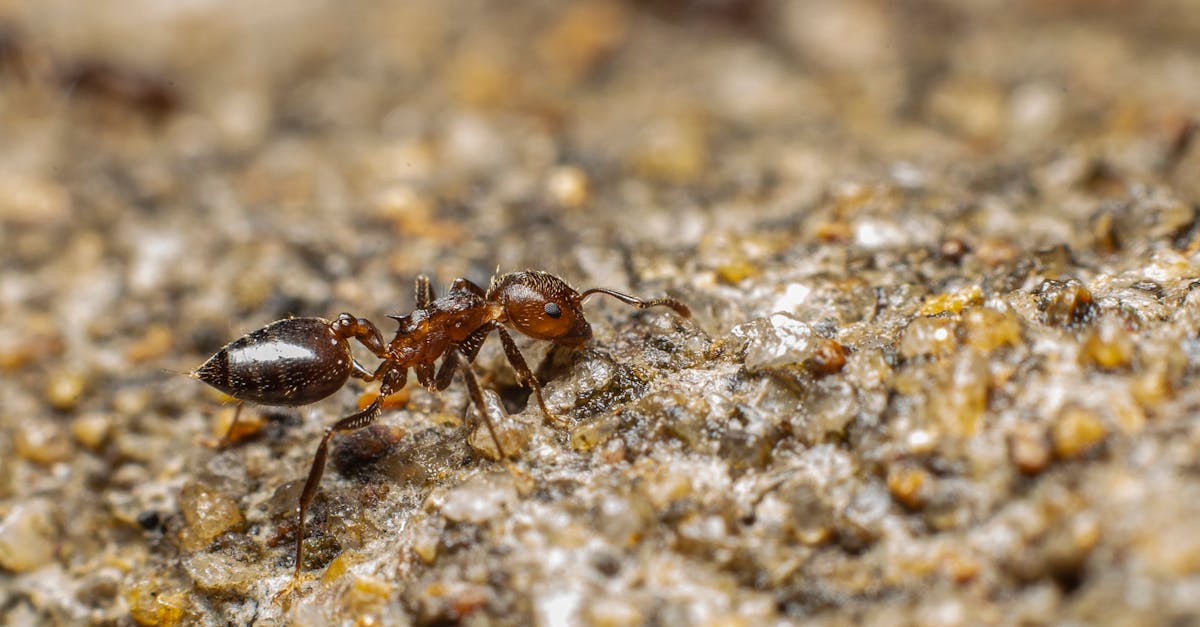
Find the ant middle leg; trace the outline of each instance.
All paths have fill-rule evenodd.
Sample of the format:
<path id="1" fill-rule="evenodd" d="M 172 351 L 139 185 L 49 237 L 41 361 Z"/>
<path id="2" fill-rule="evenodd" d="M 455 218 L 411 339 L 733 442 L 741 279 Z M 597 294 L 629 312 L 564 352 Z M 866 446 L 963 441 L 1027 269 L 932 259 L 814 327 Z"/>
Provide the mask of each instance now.
<path id="1" fill-rule="evenodd" d="M 452 379 L 453 372 L 457 370 L 461 371 L 472 401 L 478 410 L 491 437 L 501 460 L 507 460 L 509 456 L 501 444 L 497 431 L 489 413 L 481 388 L 470 364 L 457 348 L 452 348 L 447 352 L 445 360 L 438 372 L 436 380 L 439 389 L 445 389 Z"/>

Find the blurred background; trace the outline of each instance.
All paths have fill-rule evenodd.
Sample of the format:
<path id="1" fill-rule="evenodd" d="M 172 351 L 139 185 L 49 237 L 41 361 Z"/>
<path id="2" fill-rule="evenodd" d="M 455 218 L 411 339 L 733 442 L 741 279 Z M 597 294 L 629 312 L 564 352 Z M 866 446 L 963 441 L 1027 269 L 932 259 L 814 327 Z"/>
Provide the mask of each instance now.
<path id="1" fill-rule="evenodd" d="M 1199 443 L 1189 406 L 1199 354 L 1191 293 L 1197 262 L 1200 189 L 1200 5 L 1192 0 L 848 0 L 422 0 L 418 1 L 0 0 L 0 623 L 320 622 L 347 612 L 391 624 L 455 621 L 626 624 L 784 619 L 964 624 L 1019 615 L 1018 622 L 1195 620 L 1200 550 L 1188 478 Z M 246 446 L 217 452 L 195 443 L 229 419 L 218 398 L 183 376 L 228 340 L 286 315 L 334 316 L 344 310 L 376 320 L 412 309 L 412 277 L 425 272 L 439 285 L 528 267 L 549 270 L 576 284 L 682 297 L 697 311 L 694 329 L 596 302 L 599 349 L 544 372 L 564 395 L 587 395 L 600 357 L 668 374 L 561 407 L 582 425 L 659 391 L 724 390 L 721 402 L 641 407 L 642 422 L 600 424 L 598 433 L 536 431 L 539 493 L 514 492 L 501 511 L 566 516 L 599 534 L 652 538 L 613 557 L 557 597 L 544 589 L 565 575 L 517 560 L 502 524 L 437 515 L 439 490 L 457 490 L 491 467 L 433 414 L 462 414 L 459 396 L 415 396 L 399 424 L 425 424 L 452 456 L 427 460 L 418 480 L 398 461 L 370 479 L 326 475 L 344 519 L 371 520 L 370 531 L 316 530 L 337 539 L 316 568 L 352 547 L 376 560 L 353 584 L 329 584 L 297 611 L 269 604 L 288 571 L 287 486 L 302 474 L 320 427 L 351 407 L 357 388 L 305 414 L 258 415 Z M 449 535 L 484 552 L 511 578 L 501 583 L 465 569 L 477 553 L 413 558 L 406 548 Z M 492 347 L 477 368 L 513 414 L 526 407 L 523 392 Z M 851 356 L 825 379 L 808 338 L 832 341 Z M 788 477 L 804 477 L 775 510 L 758 512 L 764 495 Z M 380 446 L 412 456 L 418 427 L 408 428 Z M 341 501 L 380 483 L 392 496 L 351 506 Z M 635 476 L 663 490 L 622 506 Z M 697 477 L 721 476 L 671 497 L 676 472 Z M 980 326 L 1013 334 L 961 350 Z M 646 561 L 660 551 L 679 561 L 669 577 Z M 740 480 L 753 497 L 709 503 Z M 588 495 L 555 490 L 569 468 Z M 1000 319 L 958 320 L 965 307 L 998 312 Z M 820 478 L 845 467 L 845 494 Z M 636 465 L 637 457 L 660 460 L 662 472 Z M 1057 475 L 1053 460 L 1085 460 Z M 708 427 L 655 427 L 686 419 Z M 523 343 L 536 363 L 546 349 Z"/>

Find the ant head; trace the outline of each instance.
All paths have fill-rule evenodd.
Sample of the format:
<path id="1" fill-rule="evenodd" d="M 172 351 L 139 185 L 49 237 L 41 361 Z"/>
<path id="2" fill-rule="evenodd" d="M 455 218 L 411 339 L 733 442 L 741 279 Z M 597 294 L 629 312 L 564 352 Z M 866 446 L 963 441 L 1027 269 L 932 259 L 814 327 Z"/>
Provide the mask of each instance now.
<path id="1" fill-rule="evenodd" d="M 487 300 L 501 305 L 508 323 L 516 330 L 531 337 L 571 346 L 581 345 L 591 338 L 592 332 L 581 308 L 582 296 L 561 279 L 546 272 L 528 271 L 510 273 L 494 278 L 487 293 Z"/>

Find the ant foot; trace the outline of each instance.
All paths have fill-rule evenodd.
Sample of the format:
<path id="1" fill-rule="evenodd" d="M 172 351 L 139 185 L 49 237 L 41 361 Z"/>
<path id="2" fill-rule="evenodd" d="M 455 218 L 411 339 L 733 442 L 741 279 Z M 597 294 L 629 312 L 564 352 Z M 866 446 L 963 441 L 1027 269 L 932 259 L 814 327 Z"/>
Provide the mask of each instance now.
<path id="1" fill-rule="evenodd" d="M 558 416 L 559 415 L 546 411 L 546 419 L 549 425 L 557 429 L 566 429 L 572 426 L 572 422 L 570 419 Z"/>
<path id="2" fill-rule="evenodd" d="M 287 585 L 286 585 L 271 598 L 273 603 L 283 606 L 285 610 L 290 606 L 296 594 L 303 585 L 313 580 L 316 576 L 311 573 L 295 573 Z"/>

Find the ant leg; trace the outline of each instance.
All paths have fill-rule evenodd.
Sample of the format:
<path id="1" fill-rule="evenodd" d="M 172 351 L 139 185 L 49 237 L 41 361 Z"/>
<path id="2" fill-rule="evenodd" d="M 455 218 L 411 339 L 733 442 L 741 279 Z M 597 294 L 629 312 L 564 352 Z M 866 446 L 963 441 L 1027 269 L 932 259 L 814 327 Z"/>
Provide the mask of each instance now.
<path id="1" fill-rule="evenodd" d="M 490 333 L 494 330 L 499 327 L 498 323 L 492 322 L 484 324 L 473 332 L 466 338 L 458 344 L 458 348 L 469 363 L 473 363 L 477 356 L 482 345 Z"/>
<path id="2" fill-rule="evenodd" d="M 246 406 L 246 401 L 238 401 L 238 407 L 233 412 L 233 422 L 229 422 L 229 427 L 226 431 L 226 435 L 222 436 L 220 440 L 215 441 L 208 437 L 200 438 L 200 441 L 207 447 L 220 449 L 228 447 L 230 443 L 233 444 L 233 438 L 234 432 L 238 431 L 238 419 L 241 418 L 241 408 Z"/>
<path id="3" fill-rule="evenodd" d="M 470 365 L 457 349 L 453 348 L 449 353 L 447 361 L 457 364 L 458 368 L 462 373 L 472 400 L 482 417 L 501 459 L 507 460 L 509 456 L 501 444 L 494 425 L 489 414 L 479 383 L 472 370 Z"/>
<path id="4" fill-rule="evenodd" d="M 453 359 L 444 359 L 441 366 L 437 371 L 434 381 L 434 386 L 437 391 L 445 390 L 449 386 L 452 381 L 453 375 L 458 364 L 457 360 Z"/>
<path id="5" fill-rule="evenodd" d="M 552 413 L 547 407 L 543 397 L 541 386 L 524 359 L 512 337 L 502 326 L 497 329 L 502 342 L 505 353 L 511 365 L 516 371 L 519 381 L 530 387 L 546 419 L 553 425 L 560 428 L 568 426 L 566 421 Z"/>
<path id="6" fill-rule="evenodd" d="M 611 296 L 626 304 L 642 309 L 658 306 L 667 306 L 684 318 L 691 318 L 690 308 L 681 301 L 670 297 L 665 297 L 645 300 L 607 288 L 593 288 L 582 292 L 581 298 L 585 298 L 594 293 L 599 293 Z"/>
<path id="7" fill-rule="evenodd" d="M 362 410 L 338 421 L 326 428 L 315 455 L 298 504 L 297 511 L 298 526 L 296 540 L 294 579 L 299 579 L 303 565 L 303 542 L 305 538 L 305 517 L 307 509 L 315 495 L 326 464 L 328 453 L 328 443 L 332 436 L 337 433 L 356 430 L 366 426 L 375 420 L 381 411 L 383 399 L 404 386 L 407 370 L 401 369 L 390 369 L 385 373 L 380 395 L 372 403 Z"/>
<path id="8" fill-rule="evenodd" d="M 415 282 L 415 307 L 418 309 L 424 309 L 428 307 L 436 297 L 428 276 L 422 274 L 417 276 Z"/>
<path id="9" fill-rule="evenodd" d="M 352 368 L 351 375 L 366 382 L 370 382 L 376 379 L 376 375 L 374 374 L 357 361 L 352 359 Z"/>
<path id="10" fill-rule="evenodd" d="M 387 359 L 387 350 L 379 330 L 372 322 L 364 318 L 358 318 L 349 313 L 341 313 L 338 318 L 330 323 L 330 327 L 335 333 L 344 338 L 349 339 L 353 338 L 357 340 L 377 357 Z"/>
<path id="11" fill-rule="evenodd" d="M 486 292 L 482 287 L 467 279 L 460 277 L 455 280 L 451 287 L 451 292 L 457 292 L 464 291 L 473 294 L 482 298 L 486 297 Z"/>
<path id="12" fill-rule="evenodd" d="M 433 364 L 429 363 L 416 364 L 413 368 L 417 377 L 418 383 L 430 391 L 436 391 L 434 384 L 434 369 Z"/>

